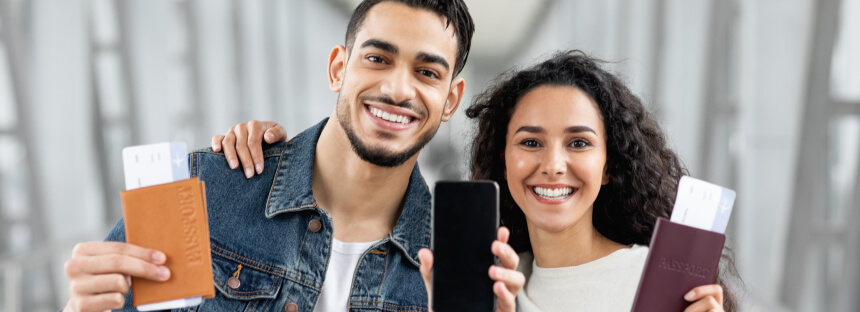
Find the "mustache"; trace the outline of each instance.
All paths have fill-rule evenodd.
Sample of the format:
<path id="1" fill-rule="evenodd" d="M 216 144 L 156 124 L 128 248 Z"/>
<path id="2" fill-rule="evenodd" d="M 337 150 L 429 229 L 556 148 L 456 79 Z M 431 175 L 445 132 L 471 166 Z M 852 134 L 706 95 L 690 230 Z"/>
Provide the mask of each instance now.
<path id="1" fill-rule="evenodd" d="M 408 109 L 415 111 L 419 110 L 410 100 L 406 100 L 401 102 L 396 102 L 391 98 L 387 96 L 383 95 L 360 95 L 359 98 L 360 101 L 366 101 L 379 102 L 390 105 Z"/>
<path id="2" fill-rule="evenodd" d="M 408 109 L 418 114 L 420 118 L 427 118 L 428 113 L 422 106 L 416 105 L 411 101 L 407 100 L 399 102 L 395 102 L 391 97 L 384 95 L 359 95 L 357 99 L 361 102 L 369 101 L 372 102 L 377 102 Z"/>

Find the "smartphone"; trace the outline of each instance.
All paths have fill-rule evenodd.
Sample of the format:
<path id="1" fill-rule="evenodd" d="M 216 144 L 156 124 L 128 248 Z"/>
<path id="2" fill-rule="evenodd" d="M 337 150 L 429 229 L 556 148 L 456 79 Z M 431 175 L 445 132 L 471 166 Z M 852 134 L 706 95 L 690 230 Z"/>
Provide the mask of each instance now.
<path id="1" fill-rule="evenodd" d="M 499 221 L 499 187 L 494 181 L 441 181 L 436 183 L 433 193 L 431 249 L 434 253 L 434 265 L 432 275 L 432 308 L 436 311 L 466 311 L 475 312 L 495 310 L 496 300 L 492 290 L 493 282 L 488 275 L 489 267 L 497 262 L 491 251 L 492 242 L 496 240 Z"/>

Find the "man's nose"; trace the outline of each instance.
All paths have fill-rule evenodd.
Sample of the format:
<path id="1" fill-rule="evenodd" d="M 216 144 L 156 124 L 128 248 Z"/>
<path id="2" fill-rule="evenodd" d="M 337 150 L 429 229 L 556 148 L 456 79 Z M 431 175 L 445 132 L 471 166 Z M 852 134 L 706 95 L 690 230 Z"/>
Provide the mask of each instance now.
<path id="1" fill-rule="evenodd" d="M 381 93 L 390 97 L 396 103 L 412 100 L 416 95 L 416 90 L 414 85 L 414 81 L 411 69 L 401 66 L 391 71 L 390 73 L 383 82 L 380 88 Z"/>

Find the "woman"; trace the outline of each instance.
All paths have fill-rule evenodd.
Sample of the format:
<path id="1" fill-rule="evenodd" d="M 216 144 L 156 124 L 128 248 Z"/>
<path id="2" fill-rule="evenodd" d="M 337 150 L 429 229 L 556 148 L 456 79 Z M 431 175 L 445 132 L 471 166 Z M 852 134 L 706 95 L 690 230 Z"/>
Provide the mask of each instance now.
<path id="1" fill-rule="evenodd" d="M 579 51 L 561 52 L 533 67 L 502 75 L 495 86 L 484 92 L 467 111 L 467 116 L 477 120 L 477 135 L 473 143 L 472 178 L 497 181 L 501 191 L 501 223 L 511 230 L 509 244 L 522 255 L 519 267 L 526 275 L 526 285 L 517 295 L 517 311 L 630 311 L 657 217 L 670 217 L 679 178 L 687 172 L 674 152 L 667 147 L 662 131 L 641 102 L 618 78 L 602 69 L 599 62 Z M 737 304 L 719 276 L 715 284 L 697 287 L 684 296 L 690 303 L 686 311 L 737 311 Z M 284 137 L 283 128 L 275 124 L 255 123 L 251 125 L 240 124 L 229 132 L 224 147 L 233 149 L 234 132 L 243 137 L 251 132 L 257 143 L 262 135 L 268 143 Z M 423 264 L 432 262 L 432 254 L 424 250 L 419 256 Z M 212 146 L 220 149 L 224 136 L 215 136 Z M 242 162 L 250 161 L 248 147 L 236 145 L 246 150 Z M 731 257 L 724 257 L 726 267 L 733 268 Z M 429 276 L 429 266 L 424 265 L 421 272 Z"/>
<path id="2" fill-rule="evenodd" d="M 497 84 L 479 96 L 474 105 L 467 110 L 467 116 L 477 120 L 478 132 L 473 144 L 472 178 L 497 181 L 501 189 L 501 222 L 511 230 L 510 244 L 518 252 L 534 254 L 533 263 L 524 257 L 521 266 L 528 279 L 526 286 L 518 295 L 518 309 L 522 311 L 559 311 L 575 307 L 591 311 L 627 311 L 631 307 L 647 253 L 647 248 L 657 217 L 668 218 L 671 212 L 679 179 L 687 172 L 674 152 L 667 147 L 662 131 L 641 102 L 619 79 L 601 68 L 598 62 L 578 50 L 558 54 L 531 68 L 504 74 Z M 718 284 L 698 287 L 684 297 L 692 303 L 687 311 L 736 310 L 736 302 L 727 292 L 724 296 L 722 280 L 718 279 Z"/>

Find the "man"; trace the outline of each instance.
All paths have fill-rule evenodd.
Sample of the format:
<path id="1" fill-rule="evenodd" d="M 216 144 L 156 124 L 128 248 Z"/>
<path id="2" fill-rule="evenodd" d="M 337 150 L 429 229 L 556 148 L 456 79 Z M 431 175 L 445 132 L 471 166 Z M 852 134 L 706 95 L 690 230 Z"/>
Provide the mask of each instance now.
<path id="1" fill-rule="evenodd" d="M 330 53 L 328 71 L 331 90 L 340 94 L 332 116 L 285 143 L 266 146 L 257 176 L 247 179 L 254 171 L 241 173 L 229 169 L 222 154 L 204 150 L 193 152 L 189 159 L 192 175 L 206 182 L 213 266 L 216 296 L 191 311 L 340 311 L 347 310 L 427 311 L 428 295 L 419 269 L 418 250 L 429 245 L 430 193 L 416 165 L 417 153 L 433 137 L 441 122 L 449 120 L 459 105 L 465 81 L 457 76 L 465 64 L 474 27 L 463 0 L 444 1 L 420 0 L 364 0 L 353 13 L 347 30 L 345 46 L 336 46 Z M 66 265 L 71 297 L 64 311 L 101 311 L 112 309 L 132 310 L 129 275 L 163 282 L 170 278 L 163 253 L 124 243 L 124 225 L 121 220 L 108 236 L 109 242 L 79 243 Z M 513 308 L 513 296 L 499 307 Z M 521 287 L 504 291 L 506 298 Z M 508 279 L 493 277 L 509 285 Z"/>

